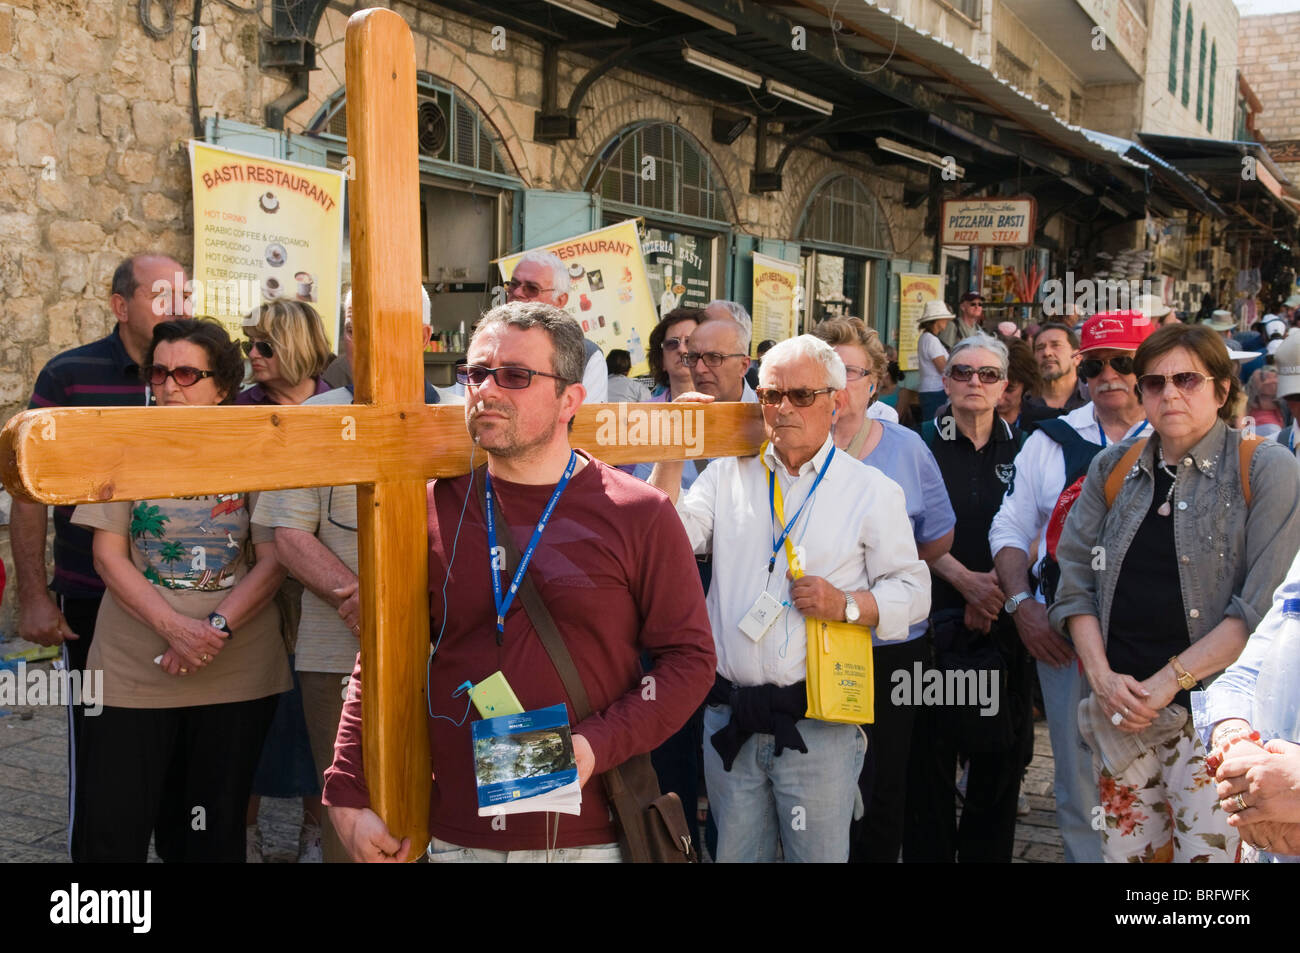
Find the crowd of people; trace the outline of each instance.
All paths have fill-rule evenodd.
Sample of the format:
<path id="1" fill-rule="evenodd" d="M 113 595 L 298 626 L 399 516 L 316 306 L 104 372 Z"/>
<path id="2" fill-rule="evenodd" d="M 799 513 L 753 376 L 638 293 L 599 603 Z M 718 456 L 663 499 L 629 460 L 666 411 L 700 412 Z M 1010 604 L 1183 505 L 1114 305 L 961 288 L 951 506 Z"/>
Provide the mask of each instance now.
<path id="1" fill-rule="evenodd" d="M 362 753 L 356 491 L 344 486 L 55 507 L 54 580 L 46 585 L 46 507 L 16 501 L 11 524 L 23 638 L 62 647 L 68 667 L 104 671 L 103 713 L 70 712 L 69 844 L 74 861 L 145 861 L 151 844 L 164 861 L 260 861 L 259 797 L 302 798 L 299 861 L 404 861 L 422 849 L 430 862 L 625 861 L 615 800 L 595 778 L 649 754 L 663 790 L 678 794 L 695 837 L 717 861 L 927 862 L 1011 860 L 1037 711 L 1047 719 L 1054 759 L 1056 812 L 1067 861 L 1229 861 L 1300 856 L 1300 737 L 1261 737 L 1253 697 L 1262 671 L 1276 665 L 1289 601 L 1300 595 L 1300 332 L 1287 337 L 1287 308 L 1252 332 L 1180 321 L 1158 302 L 1035 327 L 984 329 L 980 294 L 925 305 L 918 319 L 919 400 L 904 402 L 896 357 L 860 318 L 834 317 L 751 358 L 752 321 L 734 301 L 665 313 L 649 337 L 649 381 L 632 378 L 628 352 L 599 353 L 565 312 L 568 270 L 553 254 L 529 253 L 507 283 L 509 301 L 481 315 L 453 388 L 426 387 L 427 403 L 463 403 L 475 469 L 428 485 L 430 659 L 427 684 L 434 781 L 428 847 L 398 840 L 371 809 Z M 184 274 L 174 259 L 146 254 L 124 260 L 112 278 L 113 334 L 53 358 L 39 374 L 30 406 L 351 404 L 351 296 L 336 357 L 311 306 L 273 301 L 247 315 L 237 342 L 218 323 L 171 314 L 150 288 Z M 454 709 L 463 687 L 501 673 L 525 711 L 566 704 L 582 801 L 578 816 L 523 812 L 502 824 L 478 811 L 469 722 Z M 757 455 L 612 467 L 570 443 L 568 424 L 585 401 L 755 402 L 767 435 Z M 828 711 L 811 675 L 834 641 L 868 658 L 856 705 Z M 557 636 L 571 655 L 571 671 L 553 660 Z"/>

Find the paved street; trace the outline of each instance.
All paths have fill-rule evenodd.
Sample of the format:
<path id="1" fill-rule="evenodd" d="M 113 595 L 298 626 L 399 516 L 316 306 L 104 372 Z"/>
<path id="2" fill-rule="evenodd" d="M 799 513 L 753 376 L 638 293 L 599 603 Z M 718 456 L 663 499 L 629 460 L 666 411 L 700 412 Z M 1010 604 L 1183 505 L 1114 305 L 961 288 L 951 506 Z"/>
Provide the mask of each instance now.
<path id="1" fill-rule="evenodd" d="M 63 708 L 39 707 L 5 709 L 0 716 L 0 862 L 66 862 L 66 716 Z M 1016 862 L 1060 862 L 1063 856 L 1059 834 L 1056 828 L 1051 788 L 1052 760 L 1045 721 L 1036 724 L 1035 759 L 1029 770 L 1025 788 L 1033 812 L 1018 822 L 1015 854 Z M 292 862 L 296 856 L 300 806 L 296 800 L 264 798 L 261 813 L 265 853 L 271 862 Z M 0 655 L 30 647 L 26 642 L 0 642 Z"/>

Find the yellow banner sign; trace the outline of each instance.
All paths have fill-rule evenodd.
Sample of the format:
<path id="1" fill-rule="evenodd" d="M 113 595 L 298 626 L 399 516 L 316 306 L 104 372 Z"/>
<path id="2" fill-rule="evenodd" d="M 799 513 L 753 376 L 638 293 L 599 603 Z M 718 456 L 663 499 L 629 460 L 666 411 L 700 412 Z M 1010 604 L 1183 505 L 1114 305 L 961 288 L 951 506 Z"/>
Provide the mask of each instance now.
<path id="1" fill-rule="evenodd" d="M 320 314 L 332 349 L 337 350 L 336 334 L 340 304 L 340 266 L 342 254 L 344 172 L 232 151 L 191 140 L 189 144 L 194 202 L 194 315 L 217 318 L 236 339 L 242 337 L 242 320 L 254 308 L 270 300 L 295 300 L 308 303 Z"/>
<path id="2" fill-rule="evenodd" d="M 940 299 L 940 275 L 901 273 L 897 276 L 900 282 L 900 319 L 898 353 L 899 366 L 903 370 L 918 370 L 917 353 L 919 334 L 917 322 L 926 302 Z"/>
<path id="3" fill-rule="evenodd" d="M 756 345 L 764 340 L 781 341 L 796 335 L 800 292 L 799 283 L 802 266 L 755 252 L 753 256 L 752 304 L 753 333 L 751 343 L 751 356 L 756 356 Z"/>
<path id="4" fill-rule="evenodd" d="M 587 338 L 599 346 L 606 355 L 613 349 L 626 349 L 630 356 L 632 377 L 648 374 L 647 345 L 649 336 L 658 321 L 644 264 L 636 219 L 630 220 L 531 250 L 554 252 L 567 267 L 570 287 L 558 305 L 577 320 Z M 498 260 L 503 280 L 508 281 L 520 259 L 527 251 Z"/>

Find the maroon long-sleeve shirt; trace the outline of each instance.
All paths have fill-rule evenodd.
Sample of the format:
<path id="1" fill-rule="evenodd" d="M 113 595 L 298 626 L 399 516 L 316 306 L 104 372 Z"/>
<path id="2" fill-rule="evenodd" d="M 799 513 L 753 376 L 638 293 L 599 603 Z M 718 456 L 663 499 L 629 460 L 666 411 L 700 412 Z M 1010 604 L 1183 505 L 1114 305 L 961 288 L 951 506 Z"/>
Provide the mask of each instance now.
<path id="1" fill-rule="evenodd" d="M 518 596 L 506 616 L 503 645 L 497 645 L 486 523 L 469 476 L 431 483 L 428 498 L 429 566 L 431 634 L 437 646 L 429 677 L 432 712 L 452 719 L 429 718 L 429 740 L 435 778 L 430 807 L 431 834 L 461 846 L 501 850 L 540 849 L 546 846 L 545 814 L 506 816 L 504 831 L 478 815 L 470 726 L 476 710 L 458 727 L 467 699 L 451 695 L 463 681 L 477 682 L 501 669 L 526 711 L 566 702 L 573 731 L 588 739 L 596 759 L 595 774 L 656 747 L 684 724 L 714 683 L 715 653 L 695 558 L 675 510 L 662 493 L 613 468 L 592 460 L 573 476 L 554 511 L 528 568 L 574 659 L 595 713 L 579 724 L 561 682 Z M 340 722 L 333 765 L 325 774 L 324 802 L 333 806 L 362 807 L 370 804 L 362 766 L 360 662 Z M 594 776 L 584 788 L 581 816 L 560 815 L 556 846 L 569 848 L 617 840 L 602 786 Z M 521 554 L 555 486 L 532 486 L 493 479 L 493 487 Z M 653 658 L 653 670 L 643 674 L 639 656 L 643 649 Z M 501 583 L 504 593 L 517 565 L 511 564 Z"/>

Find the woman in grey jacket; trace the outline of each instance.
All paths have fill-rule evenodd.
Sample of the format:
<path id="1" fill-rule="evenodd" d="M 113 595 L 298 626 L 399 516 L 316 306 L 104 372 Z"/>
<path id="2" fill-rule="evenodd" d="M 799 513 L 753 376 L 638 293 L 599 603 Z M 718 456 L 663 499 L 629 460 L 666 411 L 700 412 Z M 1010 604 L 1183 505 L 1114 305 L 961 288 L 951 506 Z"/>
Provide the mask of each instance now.
<path id="1" fill-rule="evenodd" d="M 1240 386 L 1222 340 L 1208 328 L 1177 324 L 1160 329 L 1143 342 L 1134 357 L 1139 391 L 1155 437 L 1130 439 L 1097 455 L 1057 547 L 1062 580 L 1049 616 L 1054 627 L 1073 642 L 1093 692 L 1080 706 L 1080 731 L 1093 752 L 1103 813 L 1103 857 L 1108 861 L 1233 861 L 1240 836 L 1226 821 L 1204 763 L 1206 752 L 1192 725 L 1190 689 L 1209 680 L 1236 659 L 1270 605 L 1270 599 L 1300 546 L 1300 469 L 1286 449 L 1227 427 L 1226 414 Z"/>

